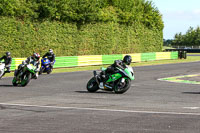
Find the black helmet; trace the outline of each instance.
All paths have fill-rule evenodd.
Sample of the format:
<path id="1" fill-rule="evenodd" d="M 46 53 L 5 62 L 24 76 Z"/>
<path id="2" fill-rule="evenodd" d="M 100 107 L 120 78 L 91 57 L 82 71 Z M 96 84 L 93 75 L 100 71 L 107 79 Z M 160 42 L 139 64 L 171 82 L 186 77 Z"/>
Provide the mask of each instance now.
<path id="1" fill-rule="evenodd" d="M 6 52 L 6 56 L 10 56 L 12 54 L 10 52 Z"/>
<path id="2" fill-rule="evenodd" d="M 132 57 L 130 55 L 126 55 L 125 57 L 124 55 L 123 61 L 126 65 L 130 65 L 132 61 Z"/>

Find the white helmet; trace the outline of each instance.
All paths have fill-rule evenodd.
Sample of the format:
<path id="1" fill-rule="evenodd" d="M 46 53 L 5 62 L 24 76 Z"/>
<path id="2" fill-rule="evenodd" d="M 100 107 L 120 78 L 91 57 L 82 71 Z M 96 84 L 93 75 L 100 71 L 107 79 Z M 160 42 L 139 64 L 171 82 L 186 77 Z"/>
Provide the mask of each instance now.
<path id="1" fill-rule="evenodd" d="M 22 65 L 26 64 L 26 61 L 24 59 L 22 62 Z"/>
<path id="2" fill-rule="evenodd" d="M 53 53 L 53 50 L 51 49 L 48 50 L 50 51 L 48 52 Z"/>

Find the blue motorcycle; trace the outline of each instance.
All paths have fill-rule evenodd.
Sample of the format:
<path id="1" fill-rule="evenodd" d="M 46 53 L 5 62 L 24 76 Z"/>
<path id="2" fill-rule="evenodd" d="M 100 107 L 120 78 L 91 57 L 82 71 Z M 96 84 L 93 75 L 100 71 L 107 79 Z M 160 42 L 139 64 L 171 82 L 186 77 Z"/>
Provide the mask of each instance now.
<path id="1" fill-rule="evenodd" d="M 52 72 L 52 68 L 50 63 L 51 63 L 49 59 L 45 58 L 41 59 L 41 65 L 39 73 L 40 76 L 43 72 L 44 73 L 50 74 Z M 55 61 L 54 62 L 55 64 Z"/>

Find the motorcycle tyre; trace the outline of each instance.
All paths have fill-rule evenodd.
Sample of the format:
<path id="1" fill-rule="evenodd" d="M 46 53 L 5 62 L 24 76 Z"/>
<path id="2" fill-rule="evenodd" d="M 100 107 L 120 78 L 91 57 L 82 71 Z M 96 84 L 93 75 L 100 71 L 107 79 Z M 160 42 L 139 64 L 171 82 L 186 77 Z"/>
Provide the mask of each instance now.
<path id="1" fill-rule="evenodd" d="M 99 88 L 98 83 L 96 81 L 95 77 L 94 77 L 90 79 L 87 84 L 87 88 L 88 92 L 96 92 Z M 92 88 L 91 86 L 90 88 L 92 82 L 93 84 Z"/>
<path id="2" fill-rule="evenodd" d="M 18 86 L 17 81 L 15 76 L 12 81 L 13 86 L 17 86 L 17 84 Z"/>
<path id="3" fill-rule="evenodd" d="M 42 74 L 44 70 L 42 67 L 41 67 L 38 74 L 41 75 L 42 75 Z"/>
<path id="4" fill-rule="evenodd" d="M 31 78 L 31 74 L 29 73 L 27 74 L 26 74 L 24 79 L 22 80 L 21 85 L 23 87 L 24 87 L 29 83 Z M 26 79 L 28 80 L 25 80 Z"/>
<path id="5" fill-rule="evenodd" d="M 2 78 L 5 74 L 5 73 L 4 69 L 3 71 L 0 71 L 0 79 L 2 79 Z"/>
<path id="6" fill-rule="evenodd" d="M 130 88 L 131 84 L 131 80 L 127 78 L 128 79 L 125 79 L 126 84 L 124 88 L 119 90 L 117 89 L 118 85 L 116 84 L 114 87 L 114 92 L 117 94 L 123 94 L 124 93 Z"/>
<path id="7" fill-rule="evenodd" d="M 50 74 L 52 72 L 52 68 L 48 70 L 47 73 L 48 74 Z"/>

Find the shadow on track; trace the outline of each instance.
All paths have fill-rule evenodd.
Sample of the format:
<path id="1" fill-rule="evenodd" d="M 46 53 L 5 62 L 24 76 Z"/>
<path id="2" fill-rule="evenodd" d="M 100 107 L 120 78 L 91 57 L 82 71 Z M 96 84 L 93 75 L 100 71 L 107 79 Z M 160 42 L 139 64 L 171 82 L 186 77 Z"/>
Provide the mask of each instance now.
<path id="1" fill-rule="evenodd" d="M 200 92 L 183 92 L 181 93 L 188 94 L 200 94 Z"/>
<path id="2" fill-rule="evenodd" d="M 0 87 L 14 87 L 16 86 L 10 85 L 0 85 Z"/>
<path id="3" fill-rule="evenodd" d="M 84 91 L 74 91 L 78 93 L 82 93 L 95 94 L 116 94 L 114 92 L 106 91 L 99 91 L 91 93 L 92 92 Z"/>

